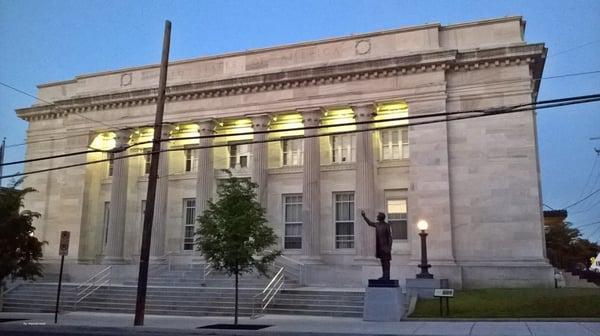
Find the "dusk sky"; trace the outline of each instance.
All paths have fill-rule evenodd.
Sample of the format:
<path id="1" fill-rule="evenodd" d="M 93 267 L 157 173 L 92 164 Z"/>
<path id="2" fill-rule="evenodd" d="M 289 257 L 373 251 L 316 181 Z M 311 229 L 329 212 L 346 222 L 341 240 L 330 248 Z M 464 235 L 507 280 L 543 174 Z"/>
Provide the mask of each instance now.
<path id="1" fill-rule="evenodd" d="M 515 15 L 523 16 L 527 23 L 525 38 L 528 43 L 545 43 L 548 51 L 543 77 L 560 77 L 543 79 L 538 99 L 542 100 L 600 93 L 600 1 L 324 1 L 0 1 L 0 139 L 5 136 L 7 145 L 5 163 L 23 159 L 25 151 L 26 123 L 16 117 L 14 109 L 31 106 L 36 100 L 1 84 L 8 85 L 35 96 L 38 84 L 71 79 L 78 75 L 160 62 L 164 23 L 165 19 L 172 22 L 170 61 L 321 39 L 430 23 L 450 24 Z M 600 102 L 537 111 L 538 140 L 544 204 L 556 209 L 567 207 L 600 188 L 600 159 L 593 148 L 600 148 Z M 570 221 L 581 227 L 584 237 L 600 242 L 600 191 L 586 200 L 568 208 Z M 5 176 L 22 170 L 22 166 L 4 167 Z"/>

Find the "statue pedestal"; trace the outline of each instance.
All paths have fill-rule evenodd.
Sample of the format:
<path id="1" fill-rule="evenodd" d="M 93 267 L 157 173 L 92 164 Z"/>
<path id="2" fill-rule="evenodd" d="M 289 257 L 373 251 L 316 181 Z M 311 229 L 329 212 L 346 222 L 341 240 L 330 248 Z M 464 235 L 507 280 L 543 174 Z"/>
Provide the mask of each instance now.
<path id="1" fill-rule="evenodd" d="M 404 296 L 401 289 L 398 284 L 398 280 L 377 280 L 369 279 L 369 285 L 366 289 L 364 301 L 363 316 L 363 320 L 368 321 L 379 321 L 384 322 L 399 321 L 403 318 L 405 313 Z"/>

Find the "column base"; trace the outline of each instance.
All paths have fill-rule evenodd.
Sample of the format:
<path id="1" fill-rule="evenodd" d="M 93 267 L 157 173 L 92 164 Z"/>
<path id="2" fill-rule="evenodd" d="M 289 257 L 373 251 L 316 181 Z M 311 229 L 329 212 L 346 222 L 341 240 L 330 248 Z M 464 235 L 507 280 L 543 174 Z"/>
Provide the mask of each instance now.
<path id="1" fill-rule="evenodd" d="M 101 264 L 108 265 L 118 265 L 129 264 L 129 262 L 122 257 L 107 256 L 103 256 L 102 261 L 101 259 Z"/>
<path id="2" fill-rule="evenodd" d="M 320 256 L 302 256 L 298 259 L 301 260 L 299 261 L 305 264 L 323 264 L 323 261 Z"/>
<path id="3" fill-rule="evenodd" d="M 371 266 L 376 265 L 380 265 L 380 263 L 378 259 L 374 257 L 368 257 L 360 256 L 356 256 L 354 259 L 354 263 L 357 265 L 367 265 Z"/>
<path id="4" fill-rule="evenodd" d="M 165 256 L 150 256 L 149 261 L 150 264 L 160 264 L 166 261 L 167 260 Z"/>

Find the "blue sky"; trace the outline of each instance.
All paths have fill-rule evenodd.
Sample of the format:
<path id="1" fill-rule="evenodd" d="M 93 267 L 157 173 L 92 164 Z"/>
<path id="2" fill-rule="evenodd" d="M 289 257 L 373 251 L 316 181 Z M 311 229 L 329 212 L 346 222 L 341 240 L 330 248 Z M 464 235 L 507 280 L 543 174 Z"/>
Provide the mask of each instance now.
<path id="1" fill-rule="evenodd" d="M 164 20 L 172 20 L 171 60 L 176 60 L 340 36 L 435 22 L 448 24 L 521 14 L 527 22 L 525 39 L 531 43 L 544 42 L 549 50 L 544 77 L 600 70 L 600 1 L 360 1 L 356 0 L 286 1 L 18 1 L 0 0 L 0 81 L 32 94 L 36 93 L 36 84 L 70 79 L 77 75 L 125 67 L 160 63 Z M 600 135 L 600 102 L 539 111 L 537 122 L 543 197 L 545 204 L 558 209 L 573 203 L 600 187 L 600 160 L 593 149 L 600 148 L 600 140 L 589 140 Z M 31 106 L 34 99 L 0 85 L 0 138 L 6 137 L 7 145 L 23 143 L 27 124 L 15 117 L 14 108 Z M 600 93 L 600 73 L 543 80 L 539 96 L 540 100 L 571 96 Z M 569 210 L 569 219 L 578 226 L 600 221 L 600 192 Z M 7 147 L 5 162 L 24 158 L 25 146 Z M 600 223 L 582 227 L 583 234 L 595 241 L 600 240 Z M 4 169 L 5 175 L 23 168 L 10 166 Z"/>

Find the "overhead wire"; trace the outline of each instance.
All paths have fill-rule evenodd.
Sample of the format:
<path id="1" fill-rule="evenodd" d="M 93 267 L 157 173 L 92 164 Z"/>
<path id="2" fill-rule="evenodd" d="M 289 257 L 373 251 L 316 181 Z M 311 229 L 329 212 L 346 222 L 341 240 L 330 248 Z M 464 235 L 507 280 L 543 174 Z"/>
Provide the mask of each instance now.
<path id="1" fill-rule="evenodd" d="M 380 127 L 376 129 L 361 129 L 311 135 L 292 136 L 285 139 L 301 139 L 317 137 L 375 131 L 385 129 L 389 129 L 401 127 L 409 127 L 436 123 L 463 120 L 519 112 L 536 110 L 542 108 L 548 108 L 576 104 L 584 102 L 599 101 L 598 97 L 592 100 L 591 98 L 582 100 L 582 102 L 572 102 L 564 101 L 547 105 L 543 107 L 525 107 L 517 109 L 491 109 L 485 112 L 473 115 L 450 118 L 446 115 L 441 119 L 423 121 L 401 125 L 395 125 Z M 171 148 L 163 150 L 132 154 L 122 155 L 113 159 L 104 159 L 74 164 L 31 171 L 24 173 L 18 173 L 0 177 L 1 178 L 7 178 L 45 172 L 62 169 L 70 168 L 132 157 L 157 153 L 175 151 L 180 151 L 186 149 L 203 149 L 229 146 L 229 144 L 214 144 L 207 146 L 191 146 L 184 148 Z M 249 144 L 275 142 L 282 141 L 278 138 L 273 139 L 255 140 L 239 143 L 240 144 Z M 203 138 L 213 138 L 216 136 L 203 136 L 193 137 L 194 139 Z M 337 123 L 336 125 L 324 125 L 329 128 L 343 125 Z M 228 134 L 228 136 L 238 136 L 242 133 L 236 133 L 234 134 Z M 276 130 L 280 132 L 292 130 L 290 128 L 285 130 Z M 379 120 L 374 122 L 384 122 L 388 120 Z M 553 100 L 556 101 L 564 100 L 565 98 Z"/>
<path id="2" fill-rule="evenodd" d="M 37 100 L 48 104 L 51 105 L 60 110 L 63 110 L 63 108 L 54 103 L 44 99 L 35 96 L 17 88 L 5 83 L 0 81 L 0 85 L 11 89 L 17 92 L 21 93 Z M 104 126 L 114 128 L 114 126 L 103 122 L 98 120 L 93 119 L 85 116 L 78 112 L 75 112 L 75 116 L 76 115 L 86 120 L 101 124 Z M 12 145 L 10 145 L 6 147 L 12 147 Z"/>
<path id="3" fill-rule="evenodd" d="M 527 79 L 529 78 L 511 79 L 481 83 L 477 83 L 481 85 L 492 84 L 503 84 L 520 82 L 528 80 L 537 81 L 548 79 L 564 78 L 565 77 L 578 76 L 594 74 L 600 73 L 600 70 L 595 70 L 586 72 L 572 73 L 562 74 L 553 76 Z M 21 143 L 11 144 L 8 145 L 4 148 L 9 148 L 23 146 L 30 144 L 49 141 L 53 141 L 62 140 L 79 136 L 77 135 L 73 135 L 71 136 L 67 136 L 56 138 L 52 138 L 26 141 Z M 56 106 L 56 104 L 38 98 L 26 92 L 16 88 L 4 83 L 0 82 L 3 85 L 23 94 Z M 116 128 L 116 127 L 104 124 L 104 125 L 110 128 L 103 131 L 108 132 L 129 128 Z M 76 114 L 84 118 L 86 118 L 80 114 Z M 92 120 L 91 121 L 99 122 L 101 121 Z"/>
<path id="4" fill-rule="evenodd" d="M 563 208 L 563 209 L 567 209 L 569 208 L 577 205 L 594 195 L 599 192 L 600 192 L 600 188 L 596 190 L 589 194 L 585 197 Z"/>
<path id="5" fill-rule="evenodd" d="M 445 117 L 463 114 L 472 114 L 476 113 L 488 115 L 499 114 L 496 112 L 503 111 L 505 112 L 512 111 L 518 112 L 532 110 L 525 107 L 535 105 L 534 109 L 541 109 L 569 105 L 576 103 L 583 103 L 600 101 L 600 94 L 552 99 L 539 102 L 535 102 L 498 108 L 479 109 L 463 111 L 431 113 L 378 120 L 359 121 L 329 125 L 328 124 L 312 126 L 305 126 L 296 128 L 278 129 L 235 133 L 236 136 L 240 136 L 299 131 L 336 127 L 353 126 L 376 123 L 423 119 L 438 117 Z M 70 153 L 66 153 L 50 156 L 29 159 L 4 163 L 3 166 L 25 163 L 91 153 L 92 150 Z M 233 134 L 222 133 L 203 136 L 177 137 L 176 140 L 195 140 L 199 139 L 228 137 Z M 112 150 L 109 152 L 114 152 L 123 151 L 133 147 L 153 143 L 154 139 L 135 143 L 122 147 L 117 150 Z M 160 142 L 175 140 L 166 138 L 158 140 Z M 398 124 L 393 127 L 398 127 Z"/>

